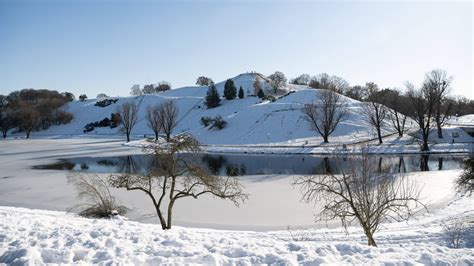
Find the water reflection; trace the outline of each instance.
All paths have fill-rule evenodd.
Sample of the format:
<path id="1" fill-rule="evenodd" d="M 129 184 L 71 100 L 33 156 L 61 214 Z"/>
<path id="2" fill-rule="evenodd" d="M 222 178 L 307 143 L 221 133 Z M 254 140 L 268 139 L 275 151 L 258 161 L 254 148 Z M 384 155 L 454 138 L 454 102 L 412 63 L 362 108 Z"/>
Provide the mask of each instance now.
<path id="1" fill-rule="evenodd" d="M 348 167 L 347 158 L 325 156 L 303 155 L 231 154 L 201 154 L 198 159 L 199 163 L 211 174 L 218 175 L 240 176 L 266 174 L 278 175 L 287 174 L 295 174 L 302 175 L 332 173 L 336 174 Z M 49 169 L 96 173 L 139 173 L 144 174 L 159 170 L 159 164 L 153 155 L 132 155 L 128 156 L 106 157 L 88 157 L 63 159 L 54 164 L 34 166 L 37 169 Z M 467 156 L 443 155 L 374 155 L 368 157 L 376 166 L 378 172 L 403 173 L 418 171 L 426 171 L 456 169 L 462 168 L 462 160 Z M 189 156 L 184 153 L 179 156 Z M 362 158 L 356 156 L 355 160 Z"/>

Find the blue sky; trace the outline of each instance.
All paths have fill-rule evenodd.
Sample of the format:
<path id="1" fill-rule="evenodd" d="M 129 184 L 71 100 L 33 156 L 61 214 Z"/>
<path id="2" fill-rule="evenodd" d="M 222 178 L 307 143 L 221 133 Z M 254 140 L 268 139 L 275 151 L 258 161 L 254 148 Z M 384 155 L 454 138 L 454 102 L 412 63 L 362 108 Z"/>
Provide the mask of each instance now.
<path id="1" fill-rule="evenodd" d="M 91 98 L 102 92 L 114 96 L 126 96 L 133 84 L 147 84 L 165 80 L 171 82 L 174 88 L 194 84 L 198 75 L 206 75 L 218 81 L 249 71 L 256 71 L 268 75 L 279 69 L 290 78 L 302 73 L 317 74 L 323 72 L 343 77 L 352 85 L 373 81 L 381 87 L 403 87 L 406 80 L 420 85 L 425 73 L 435 68 L 443 68 L 454 77 L 453 94 L 474 99 L 473 78 L 473 4 L 469 2 L 363 2 L 231 1 L 62 1 L 28 1 L 0 0 L 0 94 L 6 94 L 14 90 L 31 87 L 70 91 L 76 94 L 85 93 Z"/>

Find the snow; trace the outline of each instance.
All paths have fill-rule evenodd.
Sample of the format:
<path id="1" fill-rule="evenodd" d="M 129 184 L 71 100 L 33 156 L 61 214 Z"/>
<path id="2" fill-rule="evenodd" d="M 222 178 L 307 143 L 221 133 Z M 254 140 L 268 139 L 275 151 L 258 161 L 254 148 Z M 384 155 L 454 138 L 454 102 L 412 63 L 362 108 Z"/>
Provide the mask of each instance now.
<path id="1" fill-rule="evenodd" d="M 474 228 L 470 228 L 467 235 L 467 248 L 453 249 L 448 247 L 442 227 L 453 216 L 472 219 L 474 215 L 471 198 L 461 196 L 456 198 L 445 208 L 436 212 L 425 214 L 408 223 L 397 223 L 387 224 L 376 236 L 379 248 L 366 246 L 362 231 L 355 227 L 349 228 L 349 234 L 345 234 L 340 228 L 261 232 L 247 231 L 231 231 L 177 227 L 164 232 L 158 225 L 138 223 L 119 217 L 107 220 L 87 219 L 69 213 L 9 207 L 0 207 L 0 263 L 37 265 L 49 263 L 60 264 L 133 264 L 146 265 L 169 264 L 197 264 L 216 265 L 231 264 L 235 265 L 272 264 L 352 264 L 356 265 L 369 264 L 446 264 L 471 265 L 474 261 Z"/>

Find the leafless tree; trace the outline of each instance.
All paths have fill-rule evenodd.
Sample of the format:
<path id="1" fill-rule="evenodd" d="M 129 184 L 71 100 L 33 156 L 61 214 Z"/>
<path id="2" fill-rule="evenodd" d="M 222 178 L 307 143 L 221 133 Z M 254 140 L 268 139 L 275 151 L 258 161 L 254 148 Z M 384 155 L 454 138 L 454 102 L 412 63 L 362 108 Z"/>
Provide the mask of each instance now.
<path id="1" fill-rule="evenodd" d="M 148 195 L 152 201 L 161 224 L 163 230 L 171 229 L 172 225 L 173 208 L 177 200 L 181 198 L 190 197 L 197 198 L 203 195 L 212 195 L 219 198 L 231 200 L 237 206 L 246 199 L 247 195 L 242 192 L 242 188 L 237 179 L 233 177 L 221 177 L 212 175 L 199 166 L 197 157 L 194 156 L 199 152 L 199 144 L 195 139 L 188 135 L 179 135 L 172 138 L 166 147 L 149 147 L 153 152 L 156 158 L 157 166 L 153 171 L 146 175 L 134 174 L 116 175 L 110 176 L 109 183 L 115 187 L 141 191 Z M 188 156 L 177 156 L 181 152 L 187 152 Z"/>
<path id="2" fill-rule="evenodd" d="M 29 138 L 32 131 L 38 128 L 40 124 L 41 120 L 40 114 L 39 113 L 36 109 L 27 107 L 21 110 L 21 112 L 18 112 L 16 116 L 19 122 L 19 128 L 25 132 L 26 134 L 26 138 Z"/>
<path id="3" fill-rule="evenodd" d="M 131 87 L 130 94 L 130 95 L 134 96 L 138 96 L 143 94 L 140 88 L 140 85 L 139 84 L 135 84 Z"/>
<path id="4" fill-rule="evenodd" d="M 450 85 L 452 81 L 452 77 L 448 77 L 446 71 L 437 69 L 426 74 L 425 79 L 423 86 L 427 88 L 433 95 L 434 99 L 434 111 L 433 115 L 437 128 L 438 138 L 443 138 L 442 131 L 442 127 L 451 111 L 452 105 L 447 102 Z"/>
<path id="5" fill-rule="evenodd" d="M 259 91 L 262 90 L 261 78 L 258 75 L 255 79 L 254 84 L 253 82 L 254 91 L 254 95 L 258 95 Z"/>
<path id="6" fill-rule="evenodd" d="M 383 142 L 381 133 L 381 129 L 383 125 L 384 121 L 387 116 L 388 110 L 383 104 L 385 101 L 382 96 L 380 92 L 374 92 L 369 98 L 368 102 L 363 103 L 362 111 L 365 117 L 370 124 L 374 127 L 377 132 L 378 139 L 380 144 L 384 143 Z"/>
<path id="7" fill-rule="evenodd" d="M 178 108 L 174 100 L 167 100 L 160 105 L 159 112 L 159 119 L 161 120 L 163 132 L 165 133 L 167 142 L 171 141 L 170 140 L 173 129 L 177 126 L 178 120 L 177 122 L 178 114 Z"/>
<path id="8" fill-rule="evenodd" d="M 305 115 L 306 120 L 310 123 L 311 128 L 323 137 L 325 143 L 328 143 L 328 139 L 340 122 L 344 120 L 348 117 L 348 113 L 346 107 L 345 102 L 341 96 L 341 95 L 329 90 L 319 90 L 319 100 L 309 104 L 305 104 L 302 111 Z"/>
<path id="9" fill-rule="evenodd" d="M 155 135 L 155 140 L 158 140 L 158 136 L 160 131 L 162 130 L 162 126 L 163 124 L 161 118 L 160 109 L 160 105 L 156 105 L 152 106 L 148 106 L 146 110 L 146 118 L 148 126 L 149 127 L 154 131 Z"/>
<path id="10" fill-rule="evenodd" d="M 407 119 L 407 115 L 410 111 L 411 107 L 406 96 L 402 96 L 399 90 L 395 89 L 386 89 L 381 92 L 386 100 L 387 107 L 389 107 L 388 112 L 388 117 L 392 123 L 393 127 L 398 133 L 401 138 L 404 134 L 406 121 Z"/>
<path id="11" fill-rule="evenodd" d="M 2 133 L 3 138 L 6 138 L 8 132 L 13 126 L 12 120 L 13 116 L 13 112 L 8 103 L 7 98 L 6 96 L 0 95 L 0 129 Z"/>
<path id="12" fill-rule="evenodd" d="M 281 71 L 276 71 L 276 72 L 272 74 L 269 76 L 268 77 L 270 80 L 270 84 L 274 91 L 275 94 L 279 89 L 280 89 L 285 86 L 286 86 L 287 79 L 283 72 L 279 72 Z"/>
<path id="13" fill-rule="evenodd" d="M 303 195 L 303 199 L 309 202 L 323 202 L 323 207 L 318 216 L 320 220 L 327 221 L 339 219 L 346 230 L 355 221 L 362 227 L 370 246 L 376 246 L 374 235 L 384 222 L 393 220 L 398 221 L 408 220 L 419 207 L 426 207 L 419 200 L 420 191 L 415 184 L 402 175 L 393 176 L 392 174 L 377 171 L 377 163 L 372 160 L 365 154 L 359 161 L 354 158 L 348 158 L 348 170 L 340 169 L 341 174 L 328 173 L 324 175 L 307 176 L 296 179 L 294 184 L 300 187 Z"/>
<path id="14" fill-rule="evenodd" d="M 138 115 L 138 108 L 134 101 L 127 101 L 129 102 L 125 102 L 117 108 L 117 113 L 119 113 L 121 119 L 120 120 L 120 124 L 122 125 L 122 129 L 124 133 L 125 133 L 127 138 L 127 142 L 131 141 L 130 140 L 130 135 L 133 128 L 137 121 Z"/>
<path id="15" fill-rule="evenodd" d="M 212 79 L 204 76 L 199 76 L 201 77 L 198 77 L 196 81 L 196 85 L 201 86 L 209 86 L 214 83 Z"/>
<path id="16" fill-rule="evenodd" d="M 335 75 L 331 76 L 326 73 L 322 73 L 318 75 L 313 77 L 310 81 L 308 85 L 311 87 L 318 89 L 332 90 L 338 93 L 342 93 L 346 92 L 349 88 L 349 84 L 347 81 L 340 77 L 336 76 Z"/>
<path id="17" fill-rule="evenodd" d="M 416 122 L 420 130 L 420 133 L 422 137 L 422 144 L 421 151 L 429 151 L 428 143 L 430 131 L 432 128 L 432 123 L 435 107 L 436 98 L 435 94 L 431 91 L 429 87 L 424 85 L 420 89 L 416 89 L 410 82 L 406 84 L 408 90 L 407 95 L 411 104 L 412 109 L 410 113 L 411 118 Z"/>

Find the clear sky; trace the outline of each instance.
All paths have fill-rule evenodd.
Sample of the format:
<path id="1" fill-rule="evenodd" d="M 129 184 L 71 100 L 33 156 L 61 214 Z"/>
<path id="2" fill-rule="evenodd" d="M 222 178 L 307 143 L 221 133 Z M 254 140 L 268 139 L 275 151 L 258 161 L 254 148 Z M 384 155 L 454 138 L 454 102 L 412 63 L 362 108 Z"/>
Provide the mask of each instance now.
<path id="1" fill-rule="evenodd" d="M 14 90 L 31 87 L 70 91 L 76 94 L 86 93 L 90 98 L 102 92 L 114 96 L 127 96 L 133 84 L 149 84 L 164 80 L 171 82 L 174 88 L 194 84 L 198 75 L 206 75 L 218 82 L 246 71 L 255 71 L 268 75 L 279 69 L 291 78 L 303 73 L 316 74 L 323 72 L 343 77 L 352 85 L 373 81 L 381 87 L 403 87 L 406 80 L 420 85 L 425 73 L 435 68 L 443 68 L 454 77 L 453 94 L 474 99 L 473 74 L 473 2 L 346 2 L 246 1 L 128 1 L 57 0 L 33 1 L 0 0 L 0 94 L 6 94 Z"/>

